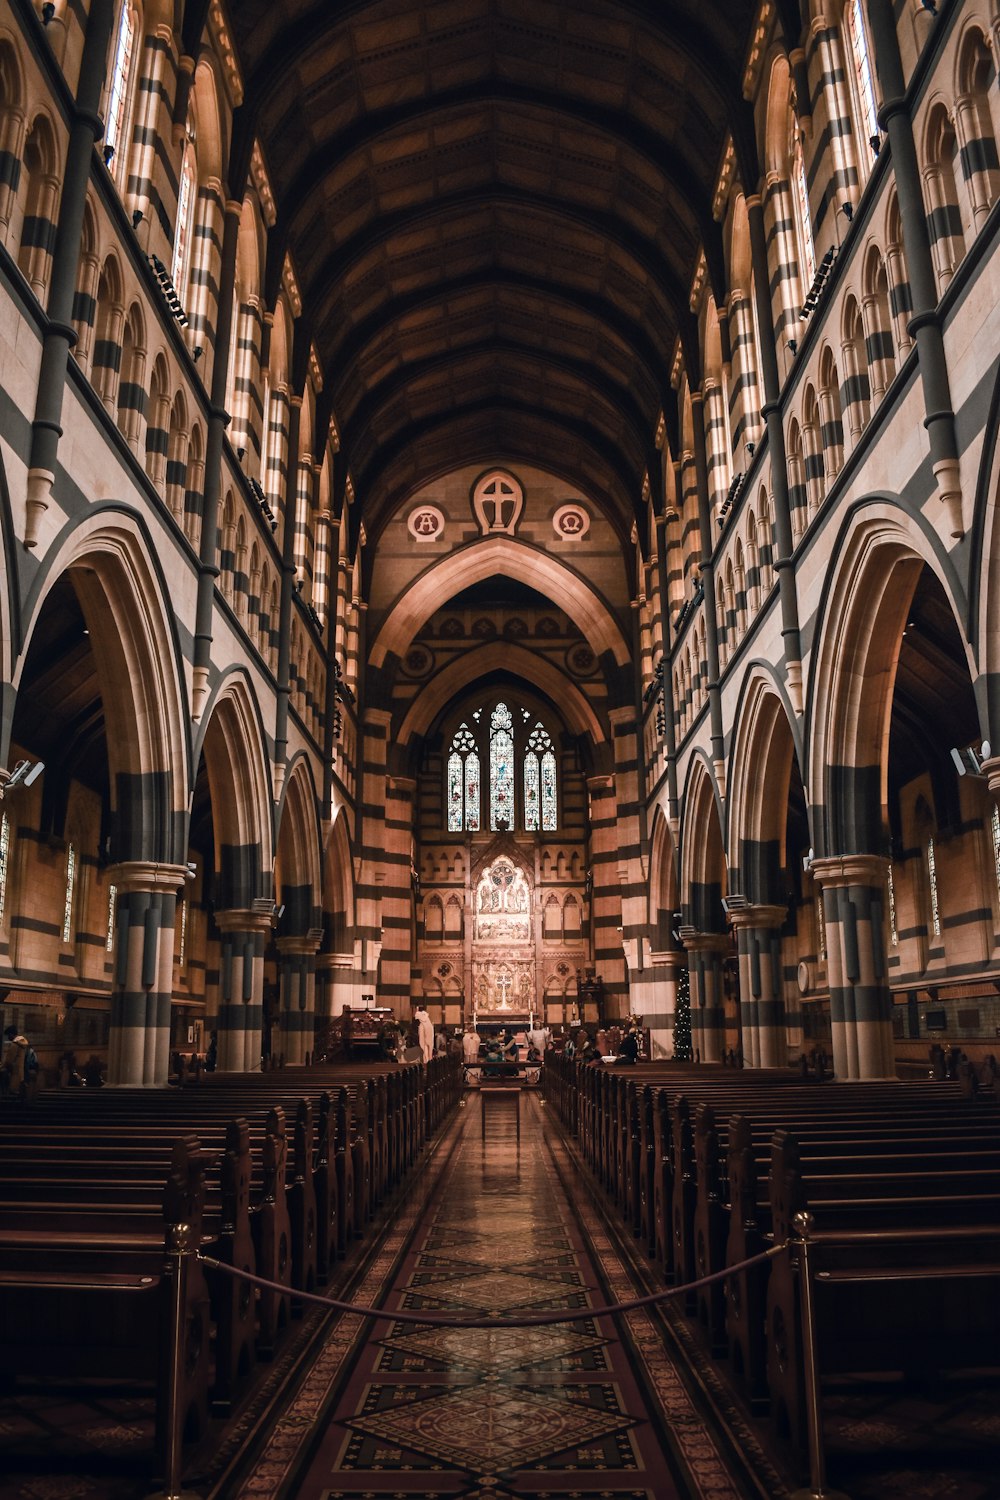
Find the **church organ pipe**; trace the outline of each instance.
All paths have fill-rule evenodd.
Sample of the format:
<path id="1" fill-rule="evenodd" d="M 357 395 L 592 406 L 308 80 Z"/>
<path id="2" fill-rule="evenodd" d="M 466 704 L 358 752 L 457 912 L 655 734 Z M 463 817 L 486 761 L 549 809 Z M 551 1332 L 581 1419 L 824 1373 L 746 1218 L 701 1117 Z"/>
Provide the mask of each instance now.
<path id="1" fill-rule="evenodd" d="M 238 240 L 242 205 L 239 200 L 226 199 L 218 296 L 218 307 L 206 443 L 199 574 L 194 649 L 192 717 L 199 718 L 207 696 L 212 643 L 215 584 L 219 573 L 218 552 L 219 513 L 222 484 L 223 437 L 230 418 L 225 408 L 235 288 Z"/>
<path id="2" fill-rule="evenodd" d="M 28 465 L 25 546 L 37 546 L 39 522 L 48 506 L 56 469 L 69 352 L 77 338 L 71 322 L 82 240 L 86 197 L 93 165 L 93 147 L 103 134 L 104 126 L 99 110 L 115 8 L 112 0 L 92 0 L 88 17 L 75 108 L 71 122 L 53 254 L 47 310 L 48 315 L 43 342 Z"/>
<path id="3" fill-rule="evenodd" d="M 867 0 L 876 69 L 883 97 L 878 119 L 888 135 L 912 300 L 909 328 L 916 339 L 933 471 L 941 500 L 945 503 L 953 537 L 964 535 L 957 436 L 941 322 L 937 309 L 937 295 L 930 239 L 913 130 L 912 107 L 905 84 L 892 0 Z"/>

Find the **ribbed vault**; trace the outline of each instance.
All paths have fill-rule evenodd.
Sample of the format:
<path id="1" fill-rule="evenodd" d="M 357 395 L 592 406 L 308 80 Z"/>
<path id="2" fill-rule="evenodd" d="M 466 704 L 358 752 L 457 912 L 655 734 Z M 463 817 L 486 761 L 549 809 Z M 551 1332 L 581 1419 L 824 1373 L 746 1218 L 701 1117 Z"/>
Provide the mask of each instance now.
<path id="1" fill-rule="evenodd" d="M 727 132 L 745 172 L 756 180 L 753 138 L 741 85 L 755 7 L 751 0 L 706 7 L 695 0 L 585 0 L 541 6 L 534 0 L 464 0 L 460 3 L 304 3 L 300 0 L 246 0 L 232 12 L 248 99 L 237 122 L 233 177 L 244 167 L 254 137 L 264 141 L 279 214 L 268 257 L 272 292 L 288 248 L 294 255 L 310 337 L 315 338 L 370 541 L 406 489 L 461 463 L 522 456 L 599 493 L 624 539 L 635 513 L 678 338 L 697 379 L 697 346 L 689 299 L 699 245 L 705 246 L 710 281 L 719 297 L 725 294 L 720 233 L 711 206 Z"/>

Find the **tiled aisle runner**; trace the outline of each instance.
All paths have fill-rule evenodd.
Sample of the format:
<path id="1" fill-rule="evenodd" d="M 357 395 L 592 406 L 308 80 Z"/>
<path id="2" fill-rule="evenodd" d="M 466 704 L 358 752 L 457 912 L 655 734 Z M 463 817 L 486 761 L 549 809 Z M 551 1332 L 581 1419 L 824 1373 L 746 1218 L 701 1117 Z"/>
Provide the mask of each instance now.
<path id="1" fill-rule="evenodd" d="M 385 1321 L 361 1351 L 344 1385 L 344 1359 L 357 1326 L 336 1328 L 308 1384 L 278 1427 L 256 1470 L 239 1491 L 240 1500 L 274 1495 L 295 1462 L 295 1451 L 320 1438 L 303 1477 L 283 1492 L 303 1500 L 367 1500 L 371 1497 L 568 1497 L 578 1500 L 673 1500 L 678 1497 L 738 1500 L 714 1444 L 664 1354 L 651 1322 L 641 1313 L 628 1320 L 634 1347 L 669 1418 L 670 1437 L 658 1426 L 610 1319 L 528 1329 L 458 1330 Z M 432 1194 L 386 1301 L 394 1310 L 508 1314 L 602 1305 L 605 1297 L 546 1142 L 541 1106 L 533 1095 L 472 1096 L 463 1117 L 462 1137 L 437 1191 Z M 625 1273 L 605 1236 L 594 1241 L 616 1299 L 631 1293 Z M 331 1413 L 324 1416 L 319 1381 L 326 1390 L 343 1390 Z"/>

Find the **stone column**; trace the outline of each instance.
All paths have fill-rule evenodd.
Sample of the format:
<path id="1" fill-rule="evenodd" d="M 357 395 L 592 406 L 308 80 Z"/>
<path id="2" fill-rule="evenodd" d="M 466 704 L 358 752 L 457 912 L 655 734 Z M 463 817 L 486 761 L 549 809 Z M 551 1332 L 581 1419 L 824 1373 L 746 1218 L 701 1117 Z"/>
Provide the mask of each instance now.
<path id="1" fill-rule="evenodd" d="M 787 1064 L 787 1050 L 780 941 L 778 933 L 787 915 L 786 907 L 774 905 L 754 905 L 730 913 L 730 921 L 736 933 L 739 957 L 740 999 L 739 1010 L 744 1063 L 751 1067 L 779 1067 Z"/>
<path id="2" fill-rule="evenodd" d="M 324 1019 L 336 1019 L 342 1015 L 344 1007 L 355 1003 L 358 995 L 355 956 L 352 952 L 325 952 L 318 955 L 316 961 L 317 982 L 316 1003 L 316 1015 Z"/>
<path id="3" fill-rule="evenodd" d="M 218 1040 L 217 1071 L 259 1071 L 261 1061 L 263 1016 L 264 954 L 273 920 L 270 912 L 234 909 L 217 913 L 215 919 L 221 935 L 220 952 L 219 1005 L 217 1020 Z"/>
<path id="4" fill-rule="evenodd" d="M 878 118 L 889 138 L 913 308 L 909 327 L 917 342 L 931 460 L 938 493 L 953 538 L 965 535 L 958 441 L 934 272 L 928 224 L 923 197 L 911 110 L 916 106 L 906 90 L 892 0 L 867 0 L 875 63 L 884 97 Z"/>
<path id="5" fill-rule="evenodd" d="M 686 962 L 685 953 L 678 950 L 651 953 L 653 969 L 653 1008 L 644 1013 L 643 1019 L 650 1032 L 650 1047 L 652 1059 L 673 1058 L 678 986 L 680 973 Z"/>
<path id="6" fill-rule="evenodd" d="M 604 775 L 587 777 L 590 808 L 592 889 L 591 902 L 592 953 L 597 974 L 603 979 L 608 1022 L 628 1015 L 627 976 L 621 939 L 622 907 L 619 867 L 617 812 L 614 778 Z"/>
<path id="7" fill-rule="evenodd" d="M 696 1049 L 701 1062 L 717 1062 L 721 1060 L 725 1042 L 725 1022 L 723 960 L 730 944 L 724 934 L 695 932 L 683 936 L 689 963 L 692 1048 Z"/>
<path id="8" fill-rule="evenodd" d="M 286 1065 L 298 1065 L 304 1062 L 306 1054 L 314 1051 L 316 957 L 320 937 L 309 933 L 304 935 L 283 937 L 276 940 L 279 958 L 280 1006 L 280 1050 Z"/>
<path id="9" fill-rule="evenodd" d="M 834 1069 L 837 1079 L 882 1079 L 896 1076 L 891 1020 L 892 1002 L 888 986 L 884 928 L 884 907 L 887 861 L 879 856 L 858 854 L 813 859 L 810 871 L 823 893 L 827 947 L 827 969 L 830 992 Z"/>
<path id="10" fill-rule="evenodd" d="M 69 352 L 76 340 L 72 314 L 82 238 L 86 194 L 90 181 L 94 144 L 103 134 L 103 123 L 98 112 L 115 9 L 113 0 L 92 0 L 89 11 L 75 108 L 71 118 L 50 279 L 46 326 L 42 347 L 28 467 L 23 542 L 28 549 L 38 546 L 40 525 L 48 508 L 57 467 L 57 451 L 62 434 L 61 415 Z"/>
<path id="11" fill-rule="evenodd" d="M 189 878 L 188 866 L 132 860 L 109 868 L 106 878 L 117 887 L 117 899 L 108 1063 L 109 1084 L 145 1085 L 166 1084 L 169 1070 L 171 1007 L 177 892 Z"/>

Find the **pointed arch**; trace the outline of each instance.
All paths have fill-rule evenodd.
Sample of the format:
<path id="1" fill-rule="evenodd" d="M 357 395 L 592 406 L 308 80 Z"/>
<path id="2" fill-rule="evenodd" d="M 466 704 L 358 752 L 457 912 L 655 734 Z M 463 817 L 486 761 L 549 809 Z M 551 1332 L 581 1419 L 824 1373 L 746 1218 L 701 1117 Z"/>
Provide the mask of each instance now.
<path id="1" fill-rule="evenodd" d="M 320 908 L 320 889 L 321 851 L 316 790 L 309 761 L 301 754 L 289 765 L 277 814 L 276 863 L 275 867 L 276 897 L 287 907 L 281 928 L 288 933 L 303 934 L 318 923 Z"/>
<path id="2" fill-rule="evenodd" d="M 428 617 L 458 592 L 497 573 L 519 579 L 531 575 L 539 589 L 561 602 L 598 655 L 610 651 L 616 664 L 623 665 L 630 659 L 630 650 L 608 606 L 600 595 L 575 571 L 541 549 L 507 536 L 496 536 L 463 546 L 431 565 L 396 599 L 371 648 L 370 666 L 383 667 L 390 652 L 401 656 Z"/>
<path id="3" fill-rule="evenodd" d="M 48 593 L 60 577 L 69 572 L 91 635 L 100 691 L 106 718 L 111 803 L 118 843 L 115 858 L 181 861 L 184 854 L 180 832 L 188 803 L 191 770 L 187 736 L 188 710 L 183 686 L 182 657 L 168 588 L 147 532 L 138 519 L 107 507 L 96 510 L 74 529 L 67 528 L 27 601 L 26 646 Z M 26 659 L 23 652 L 15 673 L 15 687 Z"/>
<path id="4" fill-rule="evenodd" d="M 270 765 L 260 708 L 249 681 L 241 669 L 234 669 L 220 684 L 206 711 L 197 749 L 203 756 L 210 790 L 216 846 L 215 859 L 220 885 L 220 909 L 248 907 L 254 898 L 270 895 L 274 854 L 274 823 Z"/>

